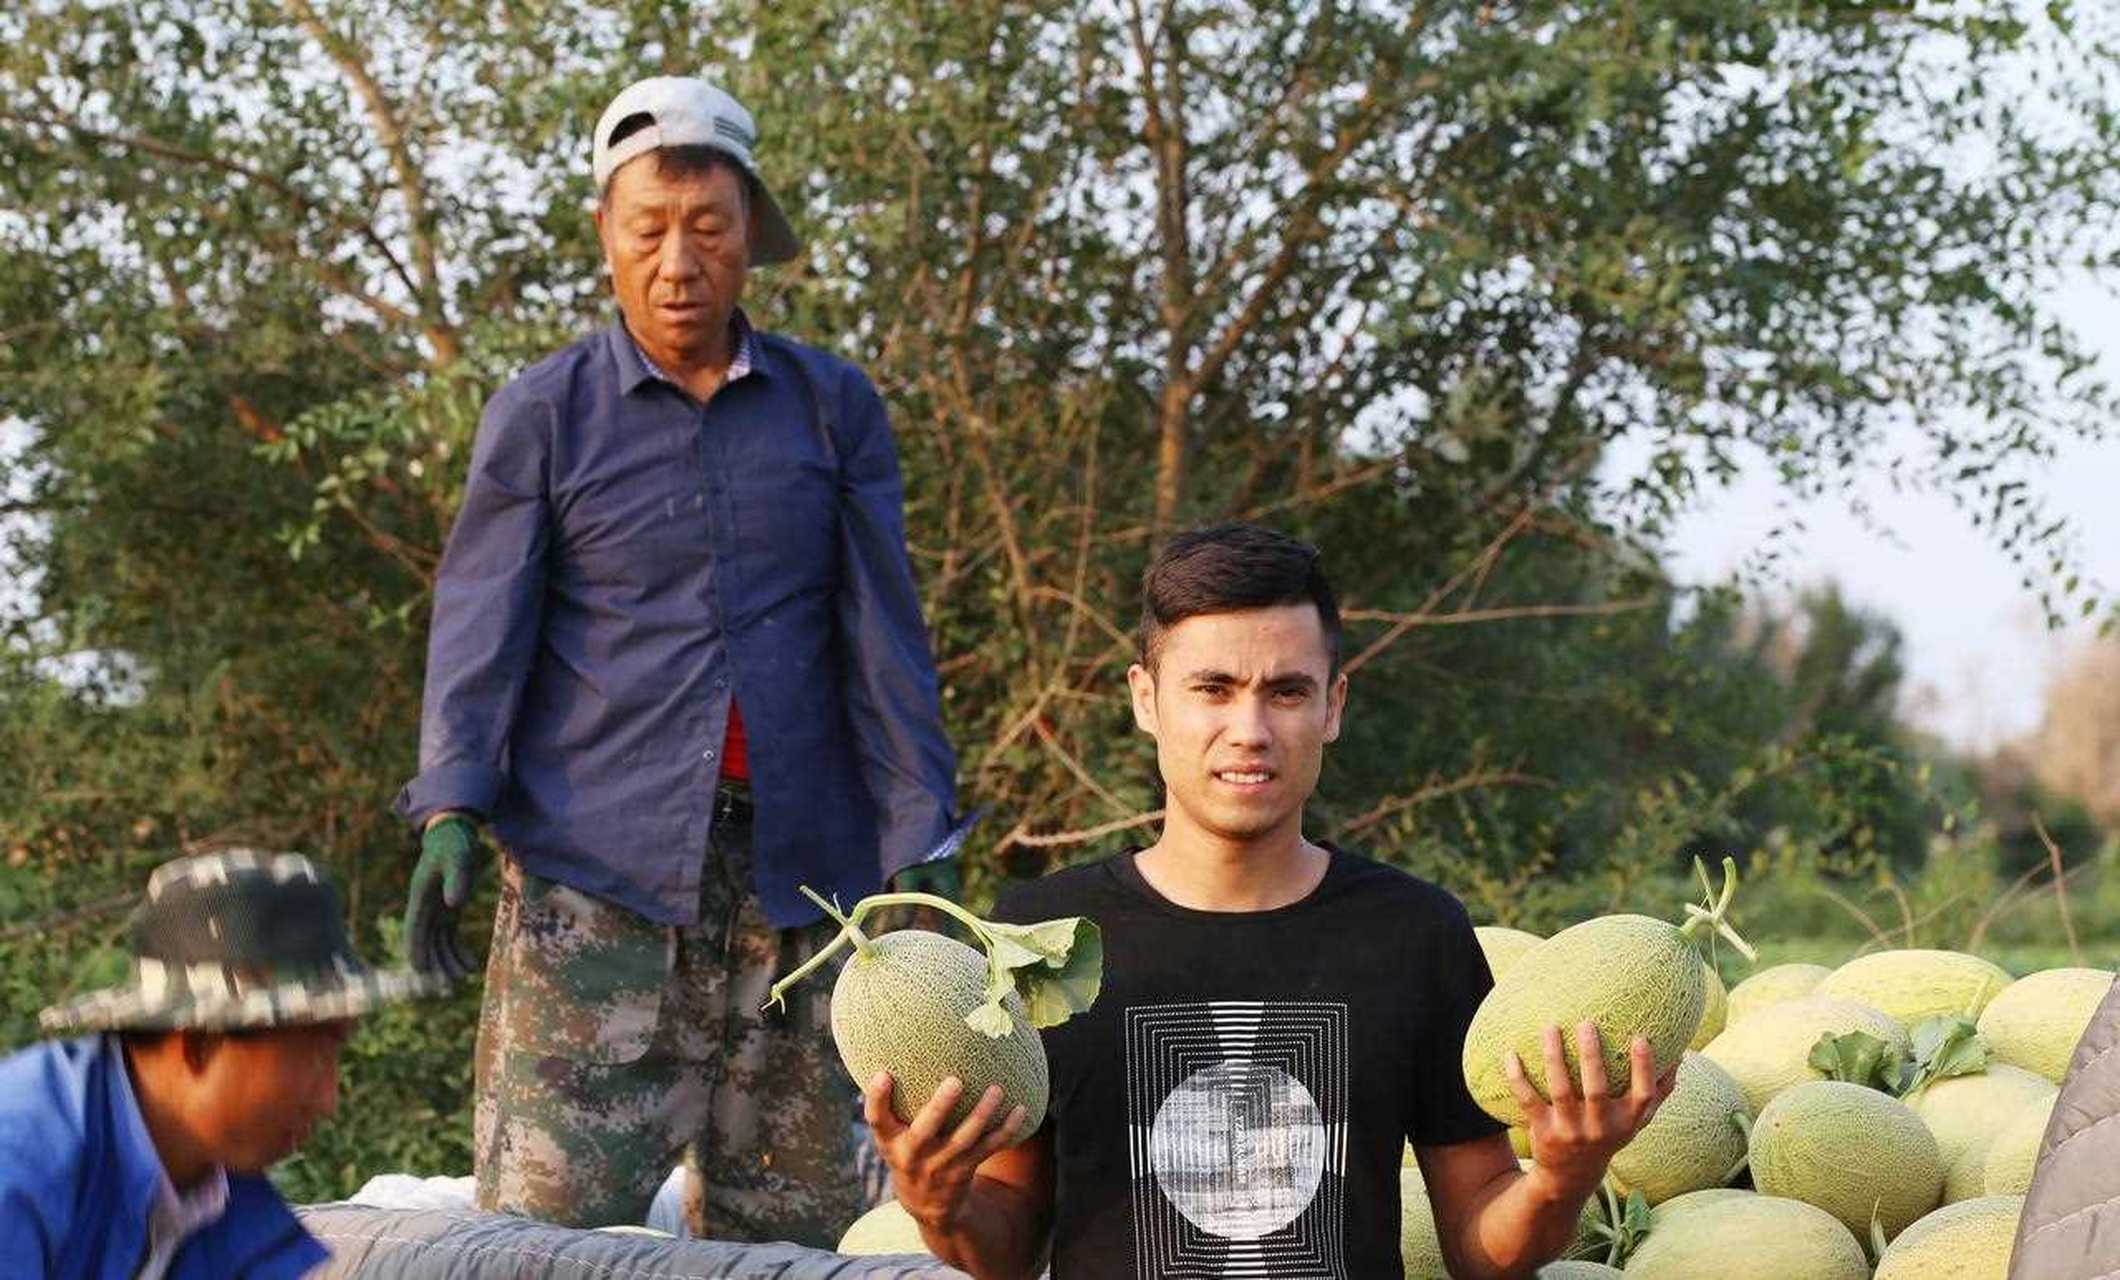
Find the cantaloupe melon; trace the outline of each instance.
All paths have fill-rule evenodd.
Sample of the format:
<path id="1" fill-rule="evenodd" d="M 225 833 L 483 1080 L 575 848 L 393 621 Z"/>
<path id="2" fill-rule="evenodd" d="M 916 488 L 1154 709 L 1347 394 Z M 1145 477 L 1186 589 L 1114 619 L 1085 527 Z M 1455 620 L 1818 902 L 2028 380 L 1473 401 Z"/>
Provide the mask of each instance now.
<path id="1" fill-rule="evenodd" d="M 1704 999 L 1703 1014 L 1694 1034 L 1686 1047 L 1690 1050 L 1699 1050 L 1724 1029 L 1727 1019 L 1727 992 L 1724 984 L 1714 967 L 1704 960 Z"/>
<path id="2" fill-rule="evenodd" d="M 1584 1260 L 1560 1260 L 1542 1267 L 1535 1273 L 1536 1280 L 1621 1280 L 1623 1272 L 1599 1262 Z"/>
<path id="3" fill-rule="evenodd" d="M 1417 1164 L 1402 1165 L 1400 1176 L 1401 1213 L 1401 1258 L 1405 1280 L 1448 1280 L 1432 1207 L 1426 1193 L 1424 1179 Z"/>
<path id="4" fill-rule="evenodd" d="M 1857 1002 L 1814 994 L 1773 1004 L 1728 1027 L 1701 1051 L 1736 1079 L 1755 1115 L 1783 1090 L 1824 1076 L 1808 1064 L 1811 1051 L 1822 1035 L 1865 1032 L 1906 1052 L 1910 1046 L 1907 1032 L 1895 1019 L 1872 1007 Z"/>
<path id="5" fill-rule="evenodd" d="M 2062 1081 L 2075 1048 L 2097 1007 L 2114 985 L 2113 971 L 2087 968 L 2061 968 L 2032 973 L 2015 982 L 1993 998 L 1979 1016 L 1978 1030 L 1990 1049 L 1991 1060 L 2024 1068 L 2057 1083 Z"/>
<path id="6" fill-rule="evenodd" d="M 1498 981 L 1515 962 L 1543 941 L 1538 935 L 1511 927 L 1490 925 L 1476 927 L 1475 934 L 1492 976 Z"/>
<path id="7" fill-rule="evenodd" d="M 1725 1027 L 1734 1025 L 1767 1006 L 1809 994 L 1832 970 L 1824 965 L 1805 963 L 1785 963 L 1757 971 L 1746 978 L 1729 991 Z"/>
<path id="8" fill-rule="evenodd" d="M 1879 1261 L 1874 1280 L 2005 1280 L 2024 1199 L 2022 1195 L 1986 1196 L 1944 1206 L 1917 1221 L 1892 1242 Z"/>
<path id="9" fill-rule="evenodd" d="M 1626 1264 L 1624 1275 L 1634 1280 L 1870 1280 L 1867 1259 L 1855 1236 L 1836 1218 L 1815 1206 L 1784 1198 L 1752 1194 L 1715 1200 L 1655 1219 L 1643 1243 Z"/>
<path id="10" fill-rule="evenodd" d="M 1607 1172 L 1622 1193 L 1638 1189 L 1652 1207 L 1681 1194 L 1725 1184 L 1745 1160 L 1747 1146 L 1745 1127 L 1750 1115 L 1741 1088 L 1723 1069 L 1699 1053 L 1688 1051 L 1680 1062 L 1675 1088 L 1646 1127 L 1612 1158 Z"/>
<path id="11" fill-rule="evenodd" d="M 867 1256 L 929 1253 L 917 1224 L 897 1200 L 886 1200 L 858 1218 L 849 1226 L 838 1243 L 837 1252 L 844 1255 Z"/>
<path id="12" fill-rule="evenodd" d="M 1631 1075 L 1630 1044 L 1637 1033 L 1647 1038 L 1659 1074 L 1675 1066 L 1697 1027 L 1705 1004 L 1705 972 L 1693 939 L 1703 926 L 1719 930 L 1735 886 L 1735 862 L 1726 858 L 1724 891 L 1710 910 L 1698 910 L 1682 927 L 1639 914 L 1601 917 L 1567 928 L 1521 956 L 1480 1004 L 1465 1036 L 1462 1064 L 1469 1091 L 1480 1107 L 1505 1124 L 1523 1124 L 1523 1111 L 1506 1083 L 1504 1053 L 1516 1052 L 1534 1088 L 1548 1097 L 1542 1034 L 1549 1025 L 1560 1026 L 1568 1070 L 1579 1078 L 1576 1026 L 1585 1019 L 1597 1022 L 1607 1078 L 1615 1091 L 1625 1091 Z"/>
<path id="13" fill-rule="evenodd" d="M 1986 960 L 1960 952 L 1922 949 L 1904 949 L 1876 952 L 1847 962 L 1820 982 L 1813 994 L 1853 1000 L 1880 1009 L 1910 1030 L 1928 1017 L 1954 1014 L 1976 1019 L 1989 1001 L 2011 983 L 2010 974 Z"/>
<path id="14" fill-rule="evenodd" d="M 1749 1159 L 1753 1183 L 1761 1194 L 1798 1199 L 1830 1212 L 1861 1240 L 1867 1240 L 1873 1218 L 1888 1240 L 1939 1205 L 1945 1172 L 1935 1138 L 1907 1105 L 1884 1093 L 1858 1084 L 1821 1080 L 1799 1084 L 1777 1095 L 1758 1116 L 1750 1136 Z"/>
<path id="15" fill-rule="evenodd" d="M 1983 1168 L 1983 1190 L 1985 1195 L 2022 1195 L 2028 1191 L 2040 1147 L 2057 1098 L 2028 1103 L 2003 1125 L 1989 1145 Z"/>
<path id="16" fill-rule="evenodd" d="M 1944 1203 L 1954 1203 L 1984 1195 L 1987 1148 L 2022 1107 L 2052 1099 L 2058 1091 L 2053 1081 L 2007 1064 L 1992 1064 L 1983 1072 L 1946 1078 L 1934 1082 L 1908 1098 L 1911 1105 L 1936 1138 L 1945 1168 Z"/>
<path id="17" fill-rule="evenodd" d="M 1734 1187 L 1714 1187 L 1682 1194 L 1653 1207 L 1650 1213 L 1652 1231 L 1656 1225 L 1666 1223 L 1674 1217 L 1727 1200 L 1757 1196 L 1756 1191 Z"/>
<path id="18" fill-rule="evenodd" d="M 1042 1124 L 1048 1101 L 1048 1069 L 1040 1038 L 1013 990 L 1002 1000 L 1012 1025 L 1009 1035 L 992 1038 L 968 1026 L 965 1018 L 987 1000 L 988 961 L 977 949 L 939 934 L 908 928 L 869 939 L 844 966 L 835 985 L 830 1012 L 834 1040 L 853 1079 L 864 1086 L 878 1071 L 889 1071 L 894 1079 L 893 1108 L 899 1119 L 910 1122 L 947 1076 L 959 1076 L 965 1089 L 946 1122 L 950 1128 L 962 1122 L 991 1083 L 1001 1085 L 1004 1110 L 1020 1104 L 1028 1113 L 1016 1136 L 1027 1137 Z"/>

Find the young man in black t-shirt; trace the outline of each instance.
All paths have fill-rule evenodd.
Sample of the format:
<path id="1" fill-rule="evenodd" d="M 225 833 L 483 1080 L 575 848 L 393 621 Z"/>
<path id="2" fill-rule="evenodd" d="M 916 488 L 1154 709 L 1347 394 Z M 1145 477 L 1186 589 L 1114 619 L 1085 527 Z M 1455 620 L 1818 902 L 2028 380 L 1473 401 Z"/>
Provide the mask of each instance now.
<path id="1" fill-rule="evenodd" d="M 1646 1040 L 1632 1043 L 1632 1081 L 1607 1083 L 1594 1025 L 1575 1027 L 1585 1065 L 1579 1085 L 1566 1067 L 1559 1027 L 1545 1031 L 1546 1078 L 1565 1082 L 1548 1103 L 1512 1060 L 1505 1069 L 1528 1114 L 1535 1169 L 1521 1173 L 1501 1127 L 1471 1101 L 1460 1070 L 1464 1031 L 1492 981 L 1463 907 L 1444 890 L 1366 858 L 1303 838 L 1303 807 L 1317 781 L 1324 745 L 1337 738 L 1348 682 L 1338 667 L 1338 610 L 1312 548 L 1257 526 L 1227 525 L 1177 536 L 1145 574 L 1139 661 L 1127 673 L 1137 724 L 1154 738 L 1168 804 L 1156 844 L 1011 888 L 994 914 L 1015 921 L 1086 915 L 1102 928 L 1105 976 L 1094 1008 L 1043 1034 L 1053 1077 L 1048 1121 L 1035 1135 L 1008 1147 L 1024 1115 L 992 1089 L 953 1133 L 941 1125 L 958 1092 L 950 1081 L 909 1125 L 892 1117 L 888 1074 L 867 1083 L 866 1105 L 903 1203 L 935 1254 L 981 1278 L 1033 1276 L 1049 1256 L 1054 1280 L 1189 1277 L 1380 1277 L 1400 1275 L 1398 1171 L 1403 1144 L 1414 1144 L 1454 1277 L 1524 1277 L 1565 1249 L 1610 1157 L 1647 1123 L 1673 1082 L 1655 1077 Z"/>

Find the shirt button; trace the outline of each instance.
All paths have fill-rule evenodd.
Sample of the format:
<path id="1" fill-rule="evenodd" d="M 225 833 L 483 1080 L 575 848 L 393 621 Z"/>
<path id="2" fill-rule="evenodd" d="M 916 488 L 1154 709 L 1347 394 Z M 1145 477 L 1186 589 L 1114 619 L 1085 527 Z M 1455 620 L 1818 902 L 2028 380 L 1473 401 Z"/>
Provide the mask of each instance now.
<path id="1" fill-rule="evenodd" d="M 714 688 L 719 689 L 727 688 L 727 679 L 722 677 L 717 677 L 714 681 Z"/>
<path id="2" fill-rule="evenodd" d="M 712 749 L 708 749 L 703 752 L 703 759 L 707 761 L 711 761 L 715 758 L 716 752 Z"/>

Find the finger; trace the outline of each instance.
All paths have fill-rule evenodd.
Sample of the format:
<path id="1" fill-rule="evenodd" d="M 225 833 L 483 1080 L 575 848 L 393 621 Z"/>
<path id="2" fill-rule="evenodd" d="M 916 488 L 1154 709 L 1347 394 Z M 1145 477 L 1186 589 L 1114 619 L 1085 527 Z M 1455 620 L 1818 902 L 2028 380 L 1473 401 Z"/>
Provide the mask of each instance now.
<path id="1" fill-rule="evenodd" d="M 896 1137 L 906 1126 L 897 1119 L 892 1104 L 894 1083 L 889 1071 L 878 1071 L 862 1089 L 864 1118 L 879 1139 L 887 1140 Z"/>
<path id="2" fill-rule="evenodd" d="M 442 880 L 442 899 L 444 906 L 452 910 L 459 909 L 465 905 L 469 897 L 470 883 L 469 858 L 451 858 L 444 870 Z"/>
<path id="3" fill-rule="evenodd" d="M 1503 1072 L 1507 1086 L 1528 1119 L 1536 1111 L 1541 1111 L 1548 1105 L 1530 1080 L 1520 1057 L 1512 1050 L 1503 1055 Z"/>
<path id="4" fill-rule="evenodd" d="M 943 1080 L 929 1100 L 906 1128 L 907 1135 L 921 1146 L 936 1144 L 940 1139 L 949 1114 L 963 1094 L 964 1088 L 961 1080 L 951 1075 Z"/>
<path id="5" fill-rule="evenodd" d="M 987 1087 L 971 1111 L 952 1133 L 944 1151 L 945 1157 L 954 1157 L 975 1150 L 986 1136 L 1000 1114 L 1003 1103 L 1003 1092 L 997 1083 Z"/>
<path id="6" fill-rule="evenodd" d="M 452 976 L 455 980 L 462 981 L 467 979 L 477 972 L 478 966 L 477 962 L 457 931 L 453 929 L 446 936 L 447 948 L 453 962 L 454 971 Z"/>
<path id="7" fill-rule="evenodd" d="M 1609 1082 L 1599 1030 L 1594 1021 L 1584 1020 L 1576 1026 L 1576 1035 L 1583 1097 L 1587 1100 L 1603 1100 L 1609 1096 Z"/>
<path id="8" fill-rule="evenodd" d="M 1651 1045 L 1645 1036 L 1636 1035 L 1630 1043 L 1630 1097 L 1639 1104 L 1652 1104 L 1656 1099 L 1658 1091 L 1657 1075 Z"/>
<path id="9" fill-rule="evenodd" d="M 1557 1025 L 1548 1025 L 1542 1032 L 1543 1053 L 1548 1097 L 1556 1107 L 1574 1100 L 1574 1085 L 1564 1052 L 1562 1032 Z"/>
<path id="10" fill-rule="evenodd" d="M 408 963 L 417 971 L 428 972 L 433 970 L 435 961 L 431 946 L 430 908 L 422 885 L 414 884 L 412 898 L 407 912 L 405 928 Z"/>
<path id="11" fill-rule="evenodd" d="M 982 1138 L 972 1153 L 972 1163 L 975 1168 L 989 1157 L 1017 1140 L 1028 1117 L 1027 1109 L 1020 1105 L 1012 1109 L 1002 1122 Z"/>

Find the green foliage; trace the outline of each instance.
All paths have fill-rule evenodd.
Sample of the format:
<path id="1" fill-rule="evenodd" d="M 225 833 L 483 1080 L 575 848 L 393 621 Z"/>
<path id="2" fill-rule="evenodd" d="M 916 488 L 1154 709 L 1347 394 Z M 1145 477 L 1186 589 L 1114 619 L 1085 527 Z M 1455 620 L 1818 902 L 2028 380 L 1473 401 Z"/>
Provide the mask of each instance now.
<path id="1" fill-rule="evenodd" d="M 1370 847 L 1463 893 L 1479 915 L 1537 927 L 1653 891 L 1693 853 L 1720 852 L 1840 891 L 1915 877 L 1938 830 L 1975 827 L 1975 778 L 1931 767 L 1890 722 L 1900 671 L 1892 632 L 1824 594 L 1780 620 L 1666 582 L 1655 555 L 1669 516 L 1746 463 L 1765 459 L 1793 492 L 1832 492 L 1864 473 L 1942 488 L 2023 564 L 2051 614 L 2096 608 L 2023 473 L 2069 434 L 2099 431 L 2115 404 L 2046 302 L 2055 271 L 2098 260 L 2119 197 L 2113 15 L 2079 0 L 2024 21 L 1999 2 L 1911 12 L 1896 0 L 1831 4 L 1259 4 L 1173 0 L 1157 10 L 921 0 L 732 5 L 426 4 L 28 0 L 0 17 L 0 425 L 26 440 L 0 477 L 24 597 L 0 601 L 0 793 L 0 1029 L 20 1040 L 42 1000 L 112 972 L 115 910 L 155 857 L 234 841 L 307 849 L 337 870 L 365 947 L 402 903 L 410 849 L 386 806 L 414 763 L 426 607 L 480 405 L 507 376 L 608 315 L 589 218 L 586 130 L 616 88 L 646 71 L 698 71 L 731 86 L 763 124 L 762 163 L 810 246 L 803 261 L 752 279 L 753 314 L 870 368 L 897 423 L 912 537 L 966 799 L 1008 817 L 966 853 L 966 895 L 1143 837 L 1161 796 L 1122 689 L 1135 577 L 1158 538 L 1183 522 L 1260 517 L 1320 543 L 1347 608 L 1353 706 L 1318 799 L 1315 832 Z M 460 1157 L 463 1005 L 445 1017 L 379 1021 L 349 1083 L 375 1112 L 437 1116 L 363 1148 L 350 1121 L 289 1176 L 319 1196 L 380 1168 Z M 2037 863 L 2029 790 L 1996 816 L 2012 875 Z M 1920 909 L 1968 930 L 1979 862 Z"/>

